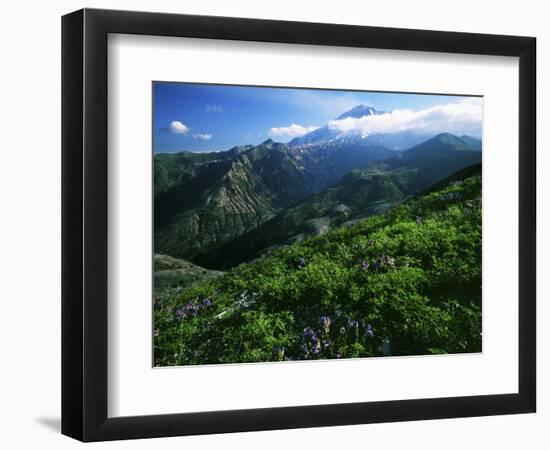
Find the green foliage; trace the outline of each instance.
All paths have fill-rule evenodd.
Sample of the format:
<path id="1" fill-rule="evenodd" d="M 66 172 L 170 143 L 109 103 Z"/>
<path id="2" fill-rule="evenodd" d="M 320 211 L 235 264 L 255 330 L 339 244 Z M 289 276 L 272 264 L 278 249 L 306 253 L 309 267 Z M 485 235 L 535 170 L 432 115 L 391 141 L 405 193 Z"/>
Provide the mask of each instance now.
<path id="1" fill-rule="evenodd" d="M 182 289 L 167 288 L 155 293 L 154 319 L 155 327 L 155 364 L 159 366 L 336 358 L 476 352 L 481 351 L 481 177 L 478 171 L 464 179 L 450 181 L 439 189 L 411 199 L 378 215 L 329 231 L 325 234 L 273 250 L 254 261 L 242 264 L 219 276 Z"/>
<path id="2" fill-rule="evenodd" d="M 460 139 L 453 135 L 443 133 L 396 156 L 380 161 L 372 161 L 365 165 L 347 167 L 356 169 L 348 172 L 336 183 L 327 188 L 308 196 L 299 202 L 280 211 L 275 215 L 249 231 L 214 247 L 204 248 L 204 252 L 193 255 L 192 260 L 196 263 L 206 267 L 224 270 L 251 259 L 268 248 L 280 245 L 288 245 L 311 236 L 322 234 L 330 229 L 349 224 L 373 215 L 378 214 L 439 181 L 451 175 L 460 176 L 465 167 L 478 169 L 481 158 L 481 152 L 472 150 Z M 341 160 L 348 160 L 348 154 L 340 155 Z M 309 156 L 319 157 L 318 149 Z M 169 253 L 174 250 L 168 247 L 165 252 Z M 275 185 L 292 183 L 277 182 Z M 171 231 L 171 237 L 176 235 Z"/>

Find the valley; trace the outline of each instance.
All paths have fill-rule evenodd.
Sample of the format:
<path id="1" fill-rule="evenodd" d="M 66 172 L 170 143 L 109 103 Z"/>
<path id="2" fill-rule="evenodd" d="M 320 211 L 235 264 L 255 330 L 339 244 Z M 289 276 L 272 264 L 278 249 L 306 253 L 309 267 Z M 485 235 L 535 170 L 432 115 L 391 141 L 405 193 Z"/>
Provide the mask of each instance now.
<path id="1" fill-rule="evenodd" d="M 382 144 L 390 145 L 401 139 L 416 143 L 420 138 L 409 133 L 367 136 L 354 133 L 338 134 L 326 125 L 284 145 L 268 140 L 257 146 L 247 145 L 220 152 L 157 154 L 154 161 L 154 188 L 155 252 L 186 260 L 213 270 L 224 270 L 258 256 L 263 252 L 326 232 L 330 229 L 380 212 L 400 202 L 460 169 L 481 162 L 481 141 L 469 136 L 458 137 L 448 133 L 441 133 L 403 150 L 391 150 Z M 376 114 L 375 110 L 361 105 L 338 118 L 356 117 L 360 114 Z"/>
<path id="2" fill-rule="evenodd" d="M 325 359 L 477 352 L 481 350 L 481 166 L 477 164 L 466 168 L 440 181 L 435 185 L 397 205 L 348 225 L 332 228 L 323 234 L 280 247 L 201 282 L 155 291 L 154 302 L 155 328 L 155 366 L 161 366 Z"/>
<path id="3" fill-rule="evenodd" d="M 154 160 L 154 366 L 239 363 L 481 352 L 481 229 L 482 142 L 473 135 L 429 128 L 426 114 L 436 114 L 436 122 L 442 121 L 439 105 L 420 114 L 406 109 L 388 113 L 360 103 L 321 126 L 272 128 L 273 134 L 298 131 L 298 135 L 282 143 L 270 138 L 258 144 L 238 145 L 223 151 L 155 153 Z M 188 127 L 179 121 L 178 132 L 189 133 Z M 416 119 L 417 129 L 406 125 Z M 455 119 L 457 106 L 449 107 Z"/>

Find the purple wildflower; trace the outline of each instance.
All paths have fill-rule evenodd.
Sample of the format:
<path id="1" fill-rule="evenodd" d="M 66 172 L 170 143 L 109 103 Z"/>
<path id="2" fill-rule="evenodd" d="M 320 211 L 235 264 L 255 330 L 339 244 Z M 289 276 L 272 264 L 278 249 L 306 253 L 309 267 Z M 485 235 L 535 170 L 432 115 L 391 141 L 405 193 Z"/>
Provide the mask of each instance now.
<path id="1" fill-rule="evenodd" d="M 373 336 L 374 338 L 374 333 L 371 324 L 367 324 L 367 328 L 366 333 L 367 336 L 372 338 Z"/>
<path id="2" fill-rule="evenodd" d="M 318 355 L 321 349 L 321 344 L 320 340 L 314 330 L 308 327 L 303 330 L 301 349 L 302 353 L 306 356 L 310 353 L 314 355 Z"/>
<path id="3" fill-rule="evenodd" d="M 314 330 L 309 327 L 306 327 L 303 331 L 303 336 L 305 340 L 307 340 L 311 341 L 317 339 L 317 336 Z"/>
<path id="4" fill-rule="evenodd" d="M 192 303 L 189 303 L 184 305 L 176 310 L 176 316 L 182 319 L 188 318 L 190 317 L 194 317 L 197 315 L 198 309 L 196 305 Z"/>
<path id="5" fill-rule="evenodd" d="M 350 328 L 356 328 L 358 324 L 358 322 L 350 317 L 348 317 L 347 322 L 347 327 Z"/>
<path id="6" fill-rule="evenodd" d="M 317 355 L 320 352 L 321 348 L 321 344 L 318 338 L 312 345 L 311 350 L 311 351 L 313 355 Z"/>
<path id="7" fill-rule="evenodd" d="M 321 316 L 321 317 L 319 320 L 319 324 L 321 328 L 321 330 L 326 332 L 327 333 L 329 332 L 331 323 L 331 320 L 329 316 Z"/>

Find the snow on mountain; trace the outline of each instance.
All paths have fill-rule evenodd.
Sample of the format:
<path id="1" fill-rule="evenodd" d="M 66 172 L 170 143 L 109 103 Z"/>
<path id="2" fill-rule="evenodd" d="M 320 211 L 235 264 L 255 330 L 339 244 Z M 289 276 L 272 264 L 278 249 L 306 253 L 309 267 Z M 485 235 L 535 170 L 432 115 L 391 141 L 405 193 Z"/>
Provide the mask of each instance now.
<path id="1" fill-rule="evenodd" d="M 306 145 L 313 145 L 335 141 L 357 145 L 372 145 L 383 146 L 391 150 L 404 150 L 414 146 L 424 141 L 430 137 L 429 135 L 408 130 L 394 133 L 375 133 L 369 134 L 365 132 L 355 130 L 351 131 L 345 131 L 327 124 L 309 133 L 291 140 L 288 145 L 294 148 Z M 349 118 L 356 119 L 367 116 L 384 114 L 384 111 L 380 111 L 371 106 L 361 104 L 335 118 L 337 121 Z"/>
<path id="2" fill-rule="evenodd" d="M 381 111 L 377 111 L 374 107 L 370 106 L 366 106 L 361 104 L 344 113 L 339 116 L 336 120 L 341 120 L 349 117 L 358 118 L 370 115 L 375 115 L 384 113 Z"/>

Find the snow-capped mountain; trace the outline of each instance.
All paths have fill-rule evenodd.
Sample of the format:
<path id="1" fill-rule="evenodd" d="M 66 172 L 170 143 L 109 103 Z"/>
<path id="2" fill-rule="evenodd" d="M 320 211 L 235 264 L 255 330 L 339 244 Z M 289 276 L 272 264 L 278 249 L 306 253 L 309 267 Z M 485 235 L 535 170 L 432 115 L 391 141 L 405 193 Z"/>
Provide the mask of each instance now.
<path id="1" fill-rule="evenodd" d="M 383 111 L 377 111 L 374 107 L 361 104 L 338 116 L 336 120 L 342 120 L 349 117 L 356 118 L 360 118 L 365 116 L 372 115 L 383 114 Z"/>
<path id="2" fill-rule="evenodd" d="M 344 131 L 333 123 L 329 123 L 319 128 L 300 137 L 292 139 L 288 144 L 291 147 L 298 147 L 306 145 L 313 145 L 335 141 L 357 145 L 372 145 L 383 146 L 390 150 L 404 150 L 412 147 L 428 139 L 431 135 L 415 131 L 404 131 L 393 133 L 373 133 L 369 134 L 358 130 Z M 350 118 L 357 119 L 367 116 L 384 114 L 386 112 L 377 110 L 372 106 L 360 104 L 337 117 L 335 121 L 345 120 Z"/>
<path id="3" fill-rule="evenodd" d="M 303 145 L 316 144 L 329 141 L 340 138 L 341 139 L 347 136 L 347 138 L 352 137 L 354 141 L 357 139 L 361 139 L 361 136 L 356 133 L 344 133 L 338 129 L 327 124 L 300 137 L 292 139 L 288 144 L 291 147 L 297 147 Z M 337 117 L 336 120 L 342 120 L 349 117 L 358 118 L 365 116 L 378 114 L 382 113 L 370 106 L 366 106 L 361 104 Z"/>

